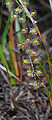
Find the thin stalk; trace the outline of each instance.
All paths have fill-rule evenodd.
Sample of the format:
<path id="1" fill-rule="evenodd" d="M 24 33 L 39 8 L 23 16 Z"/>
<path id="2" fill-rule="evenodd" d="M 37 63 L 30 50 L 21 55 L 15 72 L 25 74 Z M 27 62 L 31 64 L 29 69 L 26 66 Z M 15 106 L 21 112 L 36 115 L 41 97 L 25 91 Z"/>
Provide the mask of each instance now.
<path id="1" fill-rule="evenodd" d="M 40 56 L 43 60 L 52 66 L 52 63 L 51 63 L 43 57 L 41 56 Z"/>
<path id="2" fill-rule="evenodd" d="M 20 83 L 20 88 L 22 84 L 22 80 L 23 72 L 23 64 L 22 53 L 22 49 L 20 49 L 20 78 L 21 82 Z"/>
<path id="3" fill-rule="evenodd" d="M 39 30 L 38 26 L 34 23 L 34 25 L 40 37 L 45 48 L 46 53 L 48 58 L 49 61 L 50 59 L 49 54 L 45 45 L 44 42 L 43 38 Z"/>
<path id="4" fill-rule="evenodd" d="M 30 61 L 32 68 L 32 70 L 34 77 L 35 80 L 37 83 L 36 78 L 33 65 L 31 58 L 31 55 L 30 57 Z"/>

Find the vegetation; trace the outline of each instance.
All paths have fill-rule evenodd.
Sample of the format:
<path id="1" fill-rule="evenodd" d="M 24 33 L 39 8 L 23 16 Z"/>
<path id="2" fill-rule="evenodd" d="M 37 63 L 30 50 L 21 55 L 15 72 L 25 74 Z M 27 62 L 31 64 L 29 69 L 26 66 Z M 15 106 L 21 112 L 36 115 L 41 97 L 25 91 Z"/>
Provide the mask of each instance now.
<path id="1" fill-rule="evenodd" d="M 2 4 L 1 8 L 3 9 L 4 5 L 5 3 L 5 5 L 8 9 L 9 13 L 8 19 L 4 29 L 0 46 L 0 66 L 2 63 L 3 67 L 0 68 L 1 69 L 5 71 L 3 68 L 4 66 L 7 69 L 6 74 L 7 77 L 9 77 L 9 81 L 8 81 L 12 87 L 16 85 L 16 84 L 20 84 L 20 89 L 24 84 L 26 88 L 27 87 L 29 86 L 27 85 L 26 84 L 27 81 L 25 79 L 27 75 L 27 79 L 32 79 L 32 77 L 34 81 L 32 83 L 30 80 L 29 85 L 34 87 L 36 90 L 36 91 L 38 95 L 37 89 L 41 87 L 41 88 L 44 87 L 49 100 L 51 109 L 52 109 L 52 65 L 51 61 L 47 48 L 47 46 L 45 46 L 44 39 L 41 34 L 37 25 L 37 20 L 36 22 L 33 18 L 33 16 L 36 16 L 37 12 L 36 10 L 31 13 L 28 10 L 28 1 L 24 0 L 23 1 L 21 0 L 6 0 L 4 1 L 2 0 Z M 6 47 L 6 43 L 8 46 L 9 56 L 9 63 L 8 65 L 7 61 L 5 57 L 4 50 Z M 44 58 L 44 54 L 42 57 L 39 51 L 41 49 L 42 43 L 43 45 L 46 53 L 47 59 Z M 43 61 L 47 63 L 49 66 L 49 73 L 47 73 L 43 66 Z M 45 76 L 48 82 L 49 89 L 47 88 L 46 83 L 45 81 L 41 81 L 43 75 Z M 17 59 L 19 53 L 20 57 L 20 64 L 19 66 L 19 61 Z M 24 70 L 25 69 L 26 69 L 26 73 L 25 76 L 23 81 L 24 72 L 23 74 Z M 7 36 L 8 32 L 9 34 L 8 45 L 7 43 Z M 1 29 L 1 24 L 2 20 L 3 19 L 1 19 L 0 20 L 0 31 Z M 16 104 L 14 104 L 14 108 L 16 109 Z M 8 71 L 12 71 L 11 72 L 12 74 L 9 73 Z M 17 79 L 16 80 L 14 76 L 16 76 Z M 1 12 L 1 17 L 2 18 L 2 13 Z M 25 54 L 25 57 L 22 56 Z M 26 67 L 27 65 L 27 70 L 26 68 L 23 67 Z M 13 76 L 14 75 L 12 79 L 12 75 L 13 73 Z M 14 26 L 13 28 L 13 24 L 14 22 Z M 16 44 L 17 42 L 17 46 L 16 48 Z M 15 101 L 15 97 L 14 97 L 14 101 Z M 32 103 L 35 101 L 31 101 Z M 14 95 L 14 93 L 13 92 L 13 97 Z M 37 99 L 39 100 L 38 96 Z M 34 50 L 32 48 L 33 46 Z M 32 25 L 32 27 L 30 26 Z M 30 24 L 31 22 L 31 25 Z M 41 103 L 41 100 L 40 101 Z"/>

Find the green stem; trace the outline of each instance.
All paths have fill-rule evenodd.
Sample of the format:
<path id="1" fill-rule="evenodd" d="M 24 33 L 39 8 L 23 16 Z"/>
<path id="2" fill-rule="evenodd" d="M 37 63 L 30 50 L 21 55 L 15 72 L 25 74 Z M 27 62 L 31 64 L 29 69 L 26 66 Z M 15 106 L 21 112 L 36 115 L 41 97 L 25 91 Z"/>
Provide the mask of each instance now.
<path id="1" fill-rule="evenodd" d="M 30 62 L 32 67 L 32 71 L 34 76 L 35 81 L 37 82 L 36 79 L 34 70 L 33 63 L 32 64 L 31 55 L 30 57 Z"/>

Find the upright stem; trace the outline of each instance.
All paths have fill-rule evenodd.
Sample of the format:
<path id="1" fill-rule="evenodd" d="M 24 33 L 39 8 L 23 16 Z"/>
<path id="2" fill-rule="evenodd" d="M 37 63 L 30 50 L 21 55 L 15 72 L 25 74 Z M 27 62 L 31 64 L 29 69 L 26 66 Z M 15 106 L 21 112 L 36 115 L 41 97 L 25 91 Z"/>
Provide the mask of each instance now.
<path id="1" fill-rule="evenodd" d="M 22 84 L 22 80 L 23 72 L 23 64 L 22 53 L 22 49 L 20 49 L 20 78 L 21 82 L 20 83 L 20 88 Z"/>
<path id="2" fill-rule="evenodd" d="M 12 9 L 11 8 L 10 15 L 10 31 L 9 36 L 9 40 L 11 44 L 11 47 L 14 48 L 15 48 L 13 37 L 13 33 L 12 20 L 11 13 Z M 18 77 L 19 77 L 19 73 L 18 66 L 16 59 L 16 56 L 14 51 L 12 51 L 12 58 L 15 71 L 15 75 Z"/>

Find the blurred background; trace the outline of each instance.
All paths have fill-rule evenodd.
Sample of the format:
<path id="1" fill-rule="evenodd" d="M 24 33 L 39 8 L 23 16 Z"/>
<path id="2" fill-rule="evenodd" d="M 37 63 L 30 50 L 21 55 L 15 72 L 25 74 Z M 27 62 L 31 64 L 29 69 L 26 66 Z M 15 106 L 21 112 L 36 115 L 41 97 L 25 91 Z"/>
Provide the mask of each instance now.
<path id="1" fill-rule="evenodd" d="M 37 11 L 37 16 L 34 18 L 36 19 L 41 32 L 43 32 L 51 28 L 52 28 L 52 0 L 30 0 L 30 8 L 32 9 L 36 9 Z M 42 27 L 41 28 L 41 26 L 42 26 Z"/>
<path id="2" fill-rule="evenodd" d="M 35 18 L 36 21 L 37 19 L 37 24 L 39 28 L 40 31 L 47 42 L 49 49 L 50 55 L 52 52 L 52 0 L 32 0 L 28 1 L 31 3 L 29 4 L 30 10 L 34 9 L 32 10 L 36 9 L 37 10 L 37 14 Z M 52 55 L 51 54 L 51 56 L 52 56 Z"/>

